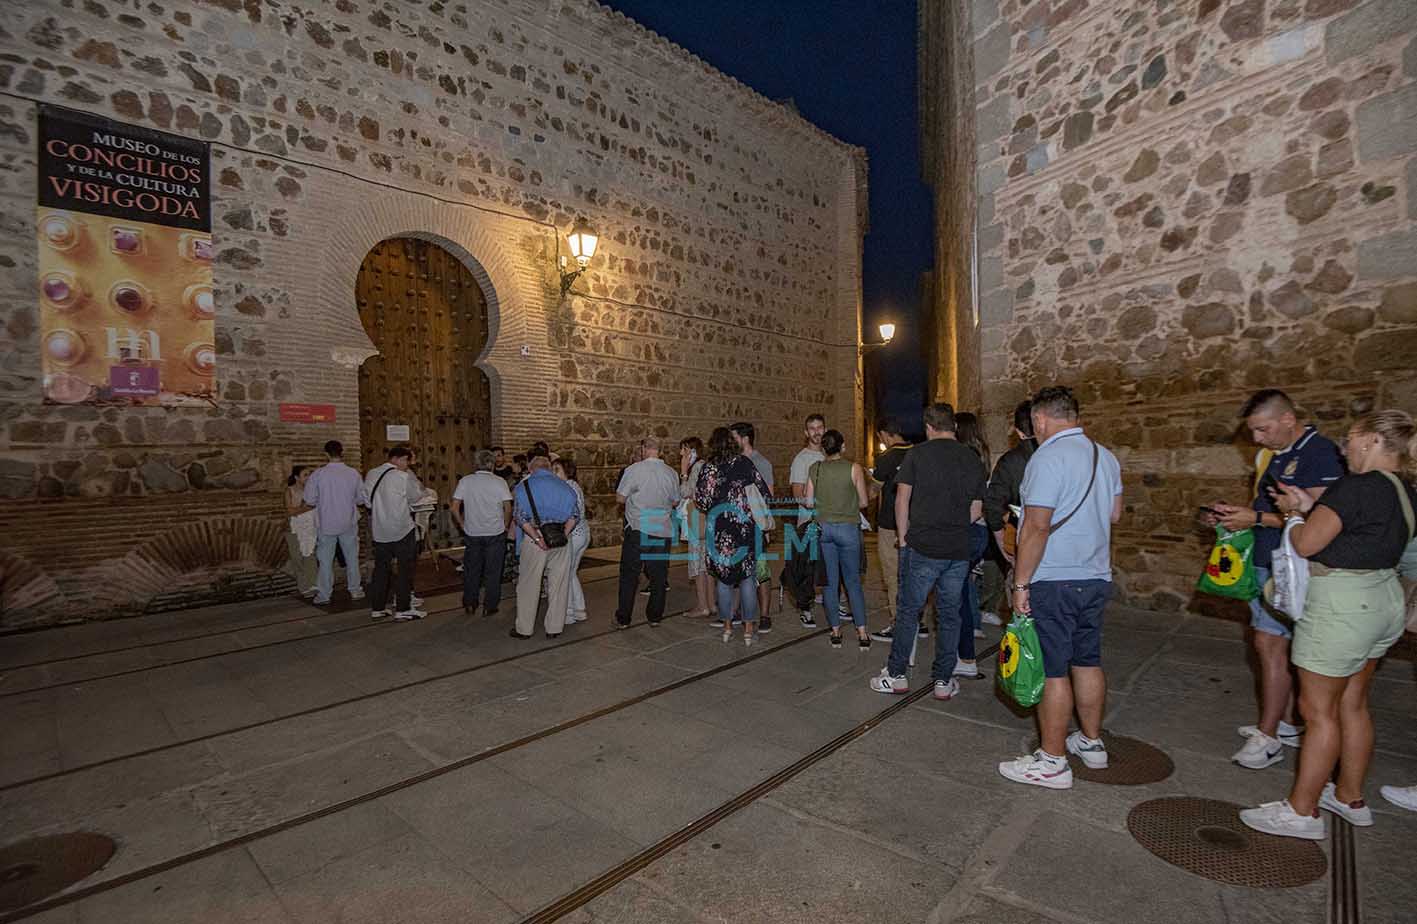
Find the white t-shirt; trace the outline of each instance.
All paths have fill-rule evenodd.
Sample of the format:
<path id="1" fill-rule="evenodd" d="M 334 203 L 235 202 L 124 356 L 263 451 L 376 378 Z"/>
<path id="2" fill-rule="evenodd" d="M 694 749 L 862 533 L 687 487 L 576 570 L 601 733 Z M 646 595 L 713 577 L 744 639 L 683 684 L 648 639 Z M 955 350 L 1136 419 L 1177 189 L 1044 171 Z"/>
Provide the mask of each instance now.
<path id="1" fill-rule="evenodd" d="M 412 471 L 402 471 L 387 462 L 369 471 L 364 482 L 364 490 L 371 513 L 371 535 L 374 542 L 395 542 L 405 537 L 414 527 L 414 518 L 410 508 L 422 499 L 424 489 Z"/>
<path id="2" fill-rule="evenodd" d="M 812 464 L 826 460 L 825 454 L 819 450 L 805 447 L 795 455 L 790 467 L 790 484 L 795 485 L 801 485 L 805 487 L 809 480 L 809 471 Z M 811 509 L 804 506 L 798 506 L 798 525 L 807 524 L 811 519 Z"/>
<path id="3" fill-rule="evenodd" d="M 452 497 L 462 503 L 463 528 L 464 534 L 470 537 L 484 537 L 502 534 L 506 531 L 503 502 L 511 502 L 512 496 L 505 480 L 492 472 L 480 471 L 461 478 L 454 491 Z"/>

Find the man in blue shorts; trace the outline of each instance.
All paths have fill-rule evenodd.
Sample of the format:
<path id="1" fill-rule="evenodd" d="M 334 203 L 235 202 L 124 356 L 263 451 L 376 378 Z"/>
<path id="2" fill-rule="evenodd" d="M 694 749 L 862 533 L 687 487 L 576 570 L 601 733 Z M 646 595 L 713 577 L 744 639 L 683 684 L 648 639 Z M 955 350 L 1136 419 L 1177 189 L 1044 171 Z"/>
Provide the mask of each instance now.
<path id="1" fill-rule="evenodd" d="M 1108 766 L 1108 756 L 1101 737 L 1107 683 L 1101 665 L 1102 619 L 1111 591 L 1110 532 L 1121 513 L 1121 467 L 1113 454 L 1086 436 L 1079 422 L 1079 404 L 1069 388 L 1055 386 L 1042 389 L 1031 401 L 1031 419 L 1038 448 L 1028 460 L 1020 490 L 1024 511 L 1019 527 L 1012 590 L 1015 611 L 1033 616 L 1042 649 L 1046 680 L 1038 710 L 1041 744 L 1032 754 L 999 763 L 1000 774 L 1013 781 L 1056 789 L 1071 788 L 1072 776 L 1066 753 L 1076 754 L 1089 768 L 1102 769 Z M 1081 730 L 1066 734 L 1075 708 Z"/>
<path id="2" fill-rule="evenodd" d="M 1318 433 L 1314 426 L 1299 423 L 1294 402 L 1280 389 L 1264 389 L 1249 397 L 1240 414 L 1254 441 L 1260 448 L 1256 461 L 1256 493 L 1251 505 L 1241 506 L 1218 502 L 1211 504 L 1218 515 L 1208 519 L 1230 530 L 1253 529 L 1252 565 L 1261 588 L 1269 580 L 1272 555 L 1282 540 L 1284 521 L 1270 495 L 1270 488 L 1279 482 L 1300 487 L 1316 499 L 1346 471 L 1342 455 L 1335 444 Z M 1300 747 L 1302 731 L 1296 720 L 1290 660 L 1291 625 L 1268 608 L 1262 596 L 1250 601 L 1252 639 L 1261 673 L 1258 724 L 1238 727 L 1237 731 L 1247 741 L 1232 757 L 1233 762 L 1249 769 L 1263 769 L 1283 761 L 1283 746 Z"/>

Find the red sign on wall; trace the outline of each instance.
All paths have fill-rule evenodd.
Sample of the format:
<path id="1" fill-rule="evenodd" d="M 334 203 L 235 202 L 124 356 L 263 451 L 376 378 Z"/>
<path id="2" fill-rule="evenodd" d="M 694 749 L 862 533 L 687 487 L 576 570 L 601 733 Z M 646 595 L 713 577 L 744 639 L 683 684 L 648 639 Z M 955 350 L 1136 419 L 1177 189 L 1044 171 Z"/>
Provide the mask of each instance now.
<path id="1" fill-rule="evenodd" d="M 322 404 L 304 404 L 282 403 L 279 407 L 279 414 L 281 422 L 314 423 L 331 423 L 335 421 L 336 409 L 334 405 Z"/>

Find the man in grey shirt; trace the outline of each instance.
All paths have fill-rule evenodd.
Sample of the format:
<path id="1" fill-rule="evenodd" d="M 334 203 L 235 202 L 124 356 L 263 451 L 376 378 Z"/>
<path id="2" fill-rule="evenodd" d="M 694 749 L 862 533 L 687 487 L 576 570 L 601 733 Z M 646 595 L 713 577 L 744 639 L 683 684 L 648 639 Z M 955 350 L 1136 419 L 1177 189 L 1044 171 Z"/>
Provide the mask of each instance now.
<path id="1" fill-rule="evenodd" d="M 643 458 L 626 469 L 621 477 L 616 493 L 619 500 L 626 507 L 619 575 L 618 604 L 616 614 L 617 628 L 628 628 L 632 619 L 638 579 L 642 566 L 650 578 L 650 596 L 646 615 L 651 625 L 657 625 L 664 613 L 673 527 L 672 514 L 680 499 L 678 474 L 659 457 L 660 445 L 656 437 L 646 437 L 640 444 Z"/>

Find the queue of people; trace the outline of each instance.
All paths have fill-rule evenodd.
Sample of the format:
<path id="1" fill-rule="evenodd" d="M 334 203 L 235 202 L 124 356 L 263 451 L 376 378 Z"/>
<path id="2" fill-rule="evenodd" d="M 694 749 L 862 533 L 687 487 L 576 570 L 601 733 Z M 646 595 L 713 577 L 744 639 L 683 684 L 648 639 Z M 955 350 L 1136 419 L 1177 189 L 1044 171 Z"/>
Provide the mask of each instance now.
<path id="1" fill-rule="evenodd" d="M 1032 617 L 1040 640 L 1045 678 L 1037 715 L 1041 743 L 1032 753 L 999 763 L 999 774 L 1011 781 L 1054 789 L 1072 787 L 1069 754 L 1094 770 L 1110 763 L 1101 728 L 1107 690 L 1102 658 L 1105 610 L 1112 591 L 1111 530 L 1122 514 L 1122 469 L 1115 455 L 1086 433 L 1076 395 L 1052 385 L 1015 408 L 1011 421 L 1012 446 L 993 463 L 978 417 L 940 402 L 924 408 L 925 441 L 912 445 L 889 419 L 877 432 L 883 447 L 871 472 L 852 459 L 844 435 L 816 413 L 803 420 L 803 445 L 790 464 L 790 495 L 775 498 L 772 466 L 756 448 L 753 424 L 738 422 L 678 441 L 677 468 L 661 457 L 662 442 L 652 435 L 639 441 L 614 490 L 623 514 L 615 627 L 629 627 L 640 595 L 649 626 L 664 619 L 670 561 L 686 560 L 697 607 L 688 613 L 749 646 L 770 629 L 770 561 L 782 561 L 781 582 L 805 628 L 816 627 L 815 606 L 823 607 L 831 647 L 840 649 L 847 615 L 863 651 L 876 639 L 891 645 L 884 668 L 868 684 L 883 695 L 909 692 L 908 666 L 934 612 L 933 696 L 945 702 L 960 694 L 959 677 L 979 677 L 974 641 L 1001 617 L 980 604 L 979 571 L 989 557 L 1005 568 L 1011 609 Z M 1416 428 L 1410 415 L 1394 409 L 1367 414 L 1337 444 L 1300 419 L 1295 403 L 1282 391 L 1267 388 L 1251 396 L 1239 413 L 1257 447 L 1253 496 L 1247 505 L 1217 500 L 1203 510 L 1205 524 L 1254 532 L 1253 566 L 1263 586 L 1280 551 L 1306 559 L 1310 578 L 1298 623 L 1260 598 L 1250 601 L 1250 637 L 1259 671 L 1257 721 L 1238 728 L 1237 766 L 1264 771 L 1298 750 L 1298 770 L 1287 797 L 1240 813 L 1245 824 L 1266 833 L 1305 838 L 1323 838 L 1322 809 L 1362 827 L 1373 822 L 1363 795 L 1375 737 L 1367 702 L 1374 670 L 1409 622 L 1398 574 L 1417 579 Z M 549 639 L 588 616 L 577 570 L 590 541 L 588 505 L 573 462 L 540 443 L 509 461 L 500 449 L 475 453 L 476 471 L 460 480 L 449 506 L 464 537 L 464 610 L 496 616 L 509 540 L 519 561 L 514 638 L 532 638 L 541 597 L 549 599 L 543 629 Z M 372 509 L 375 571 L 370 587 L 373 616 L 420 617 L 412 591 L 413 507 L 423 493 L 402 446 L 363 478 L 341 461 L 342 447 L 332 440 L 325 467 L 293 469 L 287 491 L 292 569 L 300 592 L 320 603 L 330 600 L 335 554 L 345 557 L 349 594 L 359 600 L 357 506 Z M 866 626 L 864 514 L 873 495 L 881 496 L 875 529 L 891 624 L 869 634 Z M 1417 812 L 1417 786 L 1383 786 L 1383 797 Z"/>

